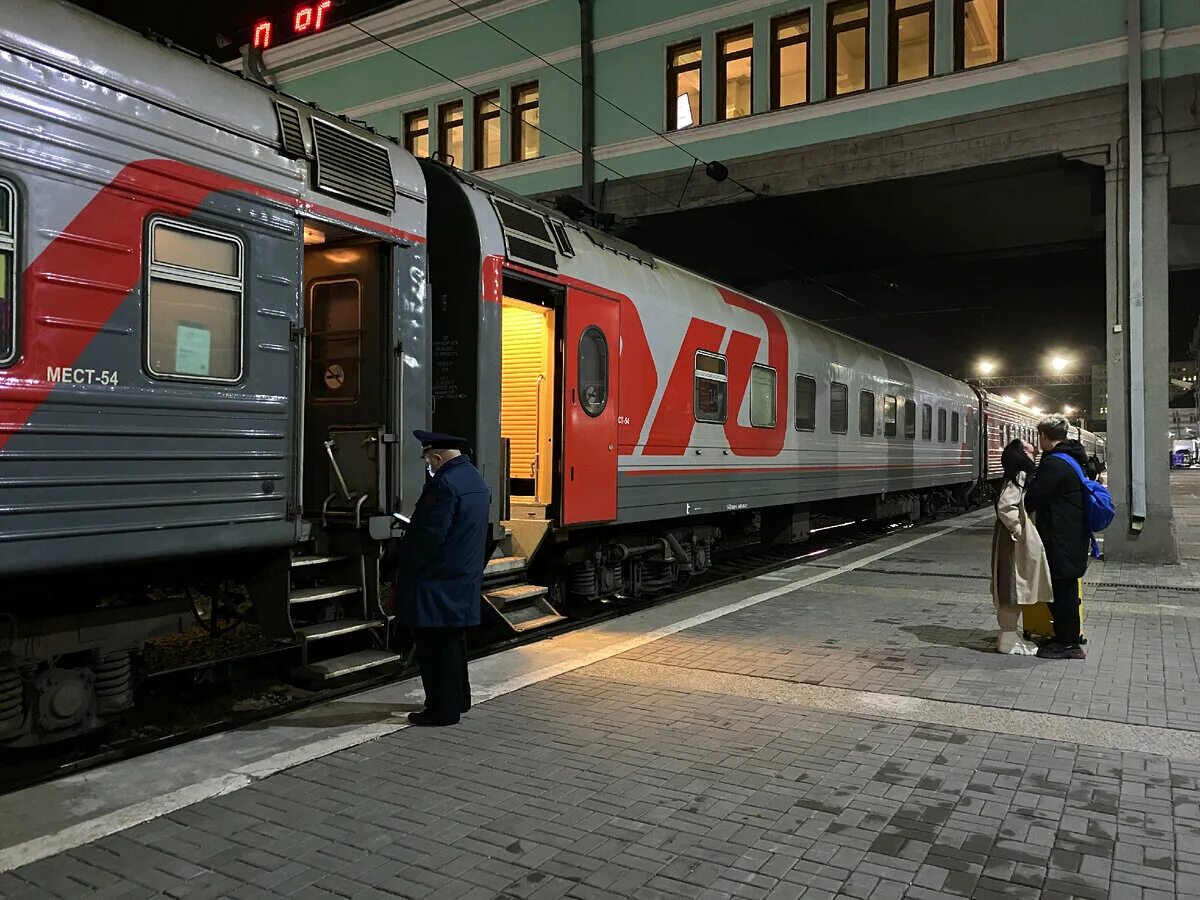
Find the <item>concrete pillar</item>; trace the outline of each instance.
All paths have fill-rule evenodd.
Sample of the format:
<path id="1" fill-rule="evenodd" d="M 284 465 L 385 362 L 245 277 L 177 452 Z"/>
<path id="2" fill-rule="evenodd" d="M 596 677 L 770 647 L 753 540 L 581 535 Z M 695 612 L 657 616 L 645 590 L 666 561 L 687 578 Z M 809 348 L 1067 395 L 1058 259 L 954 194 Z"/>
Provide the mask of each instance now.
<path id="1" fill-rule="evenodd" d="M 1166 414 L 1168 407 L 1168 250 L 1167 157 L 1151 156 L 1146 159 L 1143 195 L 1144 237 L 1144 295 L 1143 334 L 1146 411 L 1145 439 L 1147 515 L 1139 532 L 1132 529 L 1130 516 L 1129 339 L 1128 237 L 1127 232 L 1128 168 L 1122 164 L 1107 166 L 1106 195 L 1107 342 L 1109 407 L 1107 440 L 1108 483 L 1116 509 L 1116 518 L 1105 534 L 1105 556 L 1110 560 L 1149 563 L 1173 563 L 1178 561 L 1169 488 L 1169 468 Z"/>

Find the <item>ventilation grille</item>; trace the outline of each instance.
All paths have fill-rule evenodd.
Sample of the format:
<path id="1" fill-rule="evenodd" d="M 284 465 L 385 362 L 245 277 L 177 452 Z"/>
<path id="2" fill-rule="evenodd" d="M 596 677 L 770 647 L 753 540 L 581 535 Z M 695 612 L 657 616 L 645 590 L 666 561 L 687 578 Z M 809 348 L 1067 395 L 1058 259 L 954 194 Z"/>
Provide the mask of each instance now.
<path id="1" fill-rule="evenodd" d="M 395 190 L 388 152 L 382 147 L 314 118 L 310 120 L 312 126 L 316 155 L 315 188 L 382 212 L 393 212 L 395 205 Z"/>
<path id="2" fill-rule="evenodd" d="M 306 152 L 299 113 L 293 108 L 280 104 L 275 104 L 281 128 L 282 141 L 284 154 L 295 159 L 302 159 L 306 157 Z"/>
<path id="3" fill-rule="evenodd" d="M 569 257 L 574 257 L 574 251 L 565 227 L 560 221 L 551 220 L 551 229 L 560 253 Z"/>
<path id="4" fill-rule="evenodd" d="M 493 203 L 502 224 L 508 257 L 515 261 L 522 262 L 537 268 L 557 271 L 557 248 L 551 236 L 547 217 L 497 197 L 493 197 Z"/>

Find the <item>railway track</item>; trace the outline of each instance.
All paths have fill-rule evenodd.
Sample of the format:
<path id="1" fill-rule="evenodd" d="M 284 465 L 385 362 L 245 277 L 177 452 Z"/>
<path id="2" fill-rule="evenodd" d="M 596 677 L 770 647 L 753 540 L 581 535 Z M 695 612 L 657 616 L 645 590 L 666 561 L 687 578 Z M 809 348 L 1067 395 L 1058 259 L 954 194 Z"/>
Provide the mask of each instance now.
<path id="1" fill-rule="evenodd" d="M 187 666 L 149 677 L 139 690 L 136 722 L 117 722 L 94 734 L 64 746 L 0 752 L 0 795 L 300 710 L 417 675 L 411 663 L 398 673 L 321 690 L 304 691 L 283 683 L 279 672 L 286 672 L 298 657 L 296 648 L 290 646 Z M 716 560 L 708 571 L 675 589 L 636 603 L 613 604 L 595 613 L 519 635 L 484 640 L 470 650 L 470 658 L 477 659 L 518 646 L 530 644 L 794 565 L 819 556 L 865 544 L 913 525 L 849 522 L 822 529 L 805 543 L 775 548 L 740 549 Z M 153 720 L 158 713 L 164 717 L 159 723 Z M 186 710 L 185 717 L 171 715 Z"/>

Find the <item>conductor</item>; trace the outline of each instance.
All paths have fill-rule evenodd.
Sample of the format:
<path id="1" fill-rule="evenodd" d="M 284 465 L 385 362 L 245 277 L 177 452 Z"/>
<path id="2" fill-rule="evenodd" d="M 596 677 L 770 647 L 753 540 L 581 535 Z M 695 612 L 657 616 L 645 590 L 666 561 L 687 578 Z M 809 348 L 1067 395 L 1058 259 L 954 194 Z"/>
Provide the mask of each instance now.
<path id="1" fill-rule="evenodd" d="M 423 458 L 432 477 L 428 479 L 410 521 L 392 559 L 398 616 L 411 629 L 425 695 L 425 709 L 408 715 L 410 723 L 421 726 L 444 726 L 456 724 L 471 704 L 466 655 L 466 629 L 480 623 L 482 577 L 485 565 L 490 493 L 482 477 L 465 454 L 467 444 L 462 438 L 417 430 L 412 434 L 421 444 Z"/>

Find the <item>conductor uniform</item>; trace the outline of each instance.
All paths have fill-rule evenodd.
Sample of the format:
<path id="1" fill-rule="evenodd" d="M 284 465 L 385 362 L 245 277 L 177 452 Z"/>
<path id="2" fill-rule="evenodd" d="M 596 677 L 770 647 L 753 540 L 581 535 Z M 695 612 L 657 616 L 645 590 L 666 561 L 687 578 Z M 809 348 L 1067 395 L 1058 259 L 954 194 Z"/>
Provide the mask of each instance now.
<path id="1" fill-rule="evenodd" d="M 480 624 L 481 590 L 489 522 L 490 493 L 481 475 L 464 454 L 443 460 L 439 451 L 466 449 L 465 440 L 448 435 L 419 431 L 413 434 L 421 443 L 424 458 L 438 464 L 432 478 L 428 479 L 394 557 L 394 578 L 397 612 L 403 623 L 411 629 L 426 698 L 424 711 L 408 716 L 415 725 L 455 725 L 471 703 L 466 654 L 466 628 Z"/>

